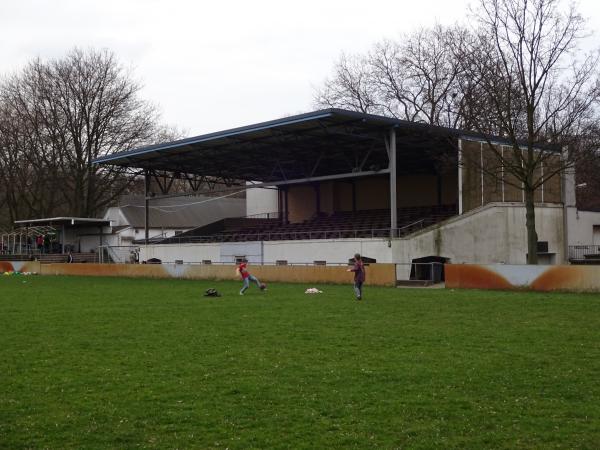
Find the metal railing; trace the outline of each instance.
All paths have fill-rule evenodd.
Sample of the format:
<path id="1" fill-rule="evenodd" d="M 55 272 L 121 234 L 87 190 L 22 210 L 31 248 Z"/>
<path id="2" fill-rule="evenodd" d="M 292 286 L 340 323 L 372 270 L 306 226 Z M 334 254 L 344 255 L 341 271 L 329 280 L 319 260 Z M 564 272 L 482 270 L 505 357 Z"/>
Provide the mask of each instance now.
<path id="1" fill-rule="evenodd" d="M 275 211 L 277 212 L 258 213 L 258 214 L 247 215 L 242 218 L 253 219 L 278 219 L 283 215 L 279 212 Z"/>
<path id="2" fill-rule="evenodd" d="M 568 247 L 569 260 L 593 260 L 600 259 L 600 245 L 574 245 Z"/>
<path id="3" fill-rule="evenodd" d="M 59 245 L 55 239 L 38 249 L 36 242 L 36 237 L 41 236 L 50 235 L 55 237 L 57 232 L 55 228 L 50 226 L 33 226 L 29 227 L 21 227 L 10 230 L 0 230 L 0 255 L 27 255 L 43 253 L 53 253 L 53 247 Z"/>
<path id="4" fill-rule="evenodd" d="M 111 246 L 105 245 L 98 247 L 98 258 L 100 263 L 118 263 L 116 264 L 131 263 L 135 264 L 139 262 L 139 246 Z"/>

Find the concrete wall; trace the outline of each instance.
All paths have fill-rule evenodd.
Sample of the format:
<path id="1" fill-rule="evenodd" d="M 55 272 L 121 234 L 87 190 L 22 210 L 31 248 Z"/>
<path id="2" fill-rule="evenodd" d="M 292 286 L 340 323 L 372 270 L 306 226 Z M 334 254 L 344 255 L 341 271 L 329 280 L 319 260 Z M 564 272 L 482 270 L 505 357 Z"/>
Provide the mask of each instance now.
<path id="1" fill-rule="evenodd" d="M 235 261 L 235 256 L 246 256 L 251 263 L 274 263 L 279 260 L 285 260 L 289 263 L 304 264 L 311 264 L 315 261 L 325 261 L 331 264 L 336 263 L 345 263 L 356 253 L 376 259 L 378 263 L 393 263 L 391 245 L 387 239 L 346 239 L 340 240 L 331 239 L 327 240 L 273 241 L 238 243 L 224 243 L 151 245 L 140 247 L 140 261 L 152 258 L 157 258 L 164 262 L 173 262 L 178 259 L 186 263 L 198 263 L 204 260 L 210 260 L 215 263 L 231 263 Z"/>
<path id="2" fill-rule="evenodd" d="M 177 260 L 182 260 L 187 263 L 194 262 L 198 263 L 204 260 L 210 260 L 214 262 L 220 262 L 221 254 L 221 247 L 219 243 L 201 243 L 197 244 L 170 244 L 141 246 L 139 255 L 140 261 L 147 260 L 151 258 L 156 258 L 166 262 L 173 262 Z"/>
<path id="3" fill-rule="evenodd" d="M 333 183 L 333 211 L 352 211 L 352 188 L 351 181 L 347 182 L 337 182 Z"/>
<path id="4" fill-rule="evenodd" d="M 447 221 L 438 226 L 430 228 L 407 239 L 392 240 L 393 261 L 401 263 L 411 262 L 415 258 L 434 255 L 449 258 L 452 263 L 491 263 L 524 264 L 526 259 L 527 246 L 526 242 L 525 209 L 522 204 L 492 203 Z M 562 207 L 554 205 L 536 208 L 536 227 L 540 241 L 549 241 L 549 251 L 555 253 L 555 263 L 563 261 Z"/>
<path id="5" fill-rule="evenodd" d="M 114 245 L 113 243 L 114 239 L 108 236 L 102 236 L 102 242 L 99 235 L 82 235 L 79 239 L 79 248 L 81 252 L 89 252 L 96 251 L 101 243 L 104 245 Z"/>
<path id="6" fill-rule="evenodd" d="M 389 184 L 389 177 L 387 176 L 362 178 L 356 180 L 356 202 L 358 210 L 379 209 L 389 208 L 390 203 Z"/>
<path id="7" fill-rule="evenodd" d="M 573 207 L 568 207 L 568 217 L 569 245 L 600 245 L 600 236 L 595 236 L 594 231 L 596 228 L 596 234 L 600 233 L 600 212 L 580 211 Z"/>
<path id="8" fill-rule="evenodd" d="M 41 266 L 41 275 L 115 276 L 153 278 L 175 278 L 229 280 L 240 280 L 235 270 L 235 265 L 194 265 L 152 264 L 148 265 L 126 264 L 45 264 Z M 348 284 L 352 283 L 353 275 L 347 272 L 346 267 L 318 266 L 250 266 L 251 273 L 264 282 L 333 283 Z M 395 266 L 391 264 L 371 264 L 366 269 L 368 285 L 395 286 Z"/>
<path id="9" fill-rule="evenodd" d="M 313 216 L 316 212 L 316 198 L 315 187 L 308 185 L 294 185 L 289 186 L 288 195 L 288 209 L 289 213 L 288 218 L 290 222 L 294 223 L 301 222 Z"/>
<path id="10" fill-rule="evenodd" d="M 389 263 L 394 262 L 392 258 L 392 250 L 386 239 L 345 239 L 341 240 L 284 241 L 264 241 L 264 262 L 274 262 L 278 260 L 286 260 L 290 263 L 311 263 L 315 261 L 325 261 L 329 263 L 346 263 L 356 252 L 364 256 L 376 259 L 378 263 Z"/>
<path id="11" fill-rule="evenodd" d="M 351 180 L 319 183 L 320 206 L 321 211 L 328 214 L 337 211 L 352 211 L 352 182 L 356 187 L 356 206 L 358 210 L 381 209 L 389 208 L 389 176 L 374 176 Z M 438 191 L 438 184 L 440 184 L 441 204 L 456 204 L 458 195 L 457 180 L 457 172 L 443 174 L 439 179 L 434 175 L 398 175 L 397 180 L 397 204 L 399 208 L 417 206 L 431 206 L 439 204 Z M 289 218 L 292 223 L 303 221 L 312 217 L 316 212 L 316 191 L 314 185 L 294 185 L 289 187 L 288 199 L 289 203 Z"/>
<path id="12" fill-rule="evenodd" d="M 246 215 L 250 216 L 254 215 L 277 212 L 278 210 L 278 197 L 279 191 L 275 189 L 251 188 L 246 190 Z"/>
<path id="13" fill-rule="evenodd" d="M 526 288 L 538 291 L 551 291 L 556 290 L 575 291 L 600 292 L 600 266 L 551 266 L 553 267 L 534 265 L 481 265 L 463 264 L 459 265 L 447 264 L 445 268 L 445 282 L 447 288 L 507 289 Z"/>
<path id="14" fill-rule="evenodd" d="M 515 177 L 503 171 L 500 161 L 487 144 L 478 141 L 462 140 L 462 159 L 463 163 L 461 168 L 462 176 L 463 212 L 467 212 L 492 202 L 524 202 L 523 191 L 518 187 L 522 184 Z M 545 183 L 535 192 L 534 197 L 536 203 L 562 203 L 561 192 L 561 180 L 560 176 L 554 176 Z M 559 160 L 558 156 L 554 159 L 550 159 L 537 172 L 537 176 L 542 176 L 544 171 L 548 174 Z M 507 146 L 497 146 L 504 157 L 510 160 L 512 149 Z M 486 168 L 483 172 L 480 167 Z M 493 177 L 491 173 L 498 174 Z"/>

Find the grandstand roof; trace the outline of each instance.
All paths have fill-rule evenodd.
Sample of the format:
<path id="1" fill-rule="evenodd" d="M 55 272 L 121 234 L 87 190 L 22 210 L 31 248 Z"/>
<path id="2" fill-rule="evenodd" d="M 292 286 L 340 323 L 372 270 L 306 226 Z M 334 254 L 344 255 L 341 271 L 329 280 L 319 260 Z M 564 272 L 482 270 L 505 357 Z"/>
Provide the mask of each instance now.
<path id="1" fill-rule="evenodd" d="M 393 118 L 337 109 L 326 109 L 275 120 L 112 154 L 96 159 L 94 163 L 217 177 L 234 180 L 256 180 L 267 182 L 313 177 L 318 177 L 369 170 L 375 172 L 388 166 L 385 140 L 391 127 L 396 128 L 398 173 L 434 173 L 439 154 L 455 152 L 456 138 L 463 135 L 461 131 L 400 120 Z"/>
<path id="2" fill-rule="evenodd" d="M 82 227 L 89 226 L 109 226 L 111 221 L 95 218 L 65 217 L 54 217 L 52 218 L 45 218 L 21 220 L 15 221 L 15 224 L 25 226 L 56 226 L 60 225 L 71 226 L 78 226 Z"/>
<path id="3" fill-rule="evenodd" d="M 226 217 L 239 217 L 245 215 L 246 211 L 245 199 L 229 198 L 221 198 L 201 196 L 191 196 L 183 198 L 159 199 L 154 200 L 149 208 L 149 220 L 153 228 L 193 228 L 207 224 Z M 145 221 L 144 198 L 139 196 L 126 196 L 122 205 L 112 208 L 120 210 L 127 225 L 136 228 L 144 228 Z M 111 211 L 107 211 L 105 218 L 112 216 Z"/>

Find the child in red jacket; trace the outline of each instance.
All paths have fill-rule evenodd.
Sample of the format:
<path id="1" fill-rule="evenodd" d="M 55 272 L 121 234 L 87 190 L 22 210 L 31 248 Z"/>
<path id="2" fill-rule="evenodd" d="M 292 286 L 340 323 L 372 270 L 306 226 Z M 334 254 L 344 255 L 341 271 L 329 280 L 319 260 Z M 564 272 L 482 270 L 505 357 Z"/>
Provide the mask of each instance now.
<path id="1" fill-rule="evenodd" d="M 247 268 L 247 259 L 243 259 L 239 264 L 236 270 L 240 275 L 242 277 L 243 283 L 242 289 L 239 291 L 240 295 L 244 295 L 244 293 L 249 287 L 250 280 L 251 281 L 255 282 L 259 288 L 259 289 L 264 290 L 266 285 L 261 284 L 259 280 L 254 276 L 250 274 Z"/>

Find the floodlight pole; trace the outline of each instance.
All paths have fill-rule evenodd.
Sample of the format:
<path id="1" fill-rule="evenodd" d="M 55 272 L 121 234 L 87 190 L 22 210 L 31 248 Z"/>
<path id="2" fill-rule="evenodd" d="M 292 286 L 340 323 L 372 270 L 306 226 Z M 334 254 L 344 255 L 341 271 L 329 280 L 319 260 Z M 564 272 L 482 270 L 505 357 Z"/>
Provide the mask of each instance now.
<path id="1" fill-rule="evenodd" d="M 463 140 L 459 138 L 458 141 L 458 214 L 461 215 L 463 214 L 463 194 L 462 190 L 463 180 L 462 160 L 463 152 Z"/>
<path id="2" fill-rule="evenodd" d="M 388 149 L 390 181 L 389 180 L 390 190 L 390 237 L 392 238 L 396 237 L 397 221 L 397 188 L 396 159 L 396 128 L 390 128 L 389 137 Z"/>

